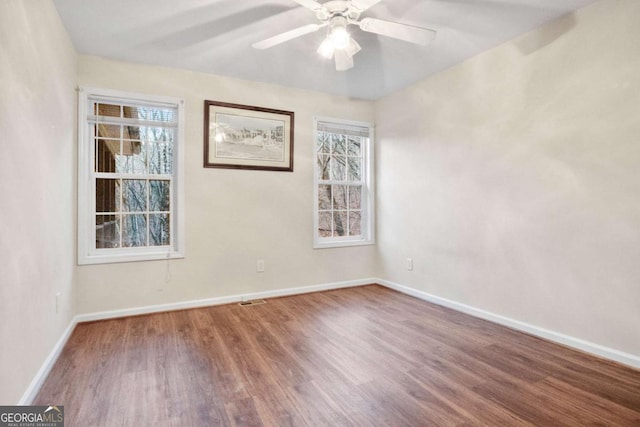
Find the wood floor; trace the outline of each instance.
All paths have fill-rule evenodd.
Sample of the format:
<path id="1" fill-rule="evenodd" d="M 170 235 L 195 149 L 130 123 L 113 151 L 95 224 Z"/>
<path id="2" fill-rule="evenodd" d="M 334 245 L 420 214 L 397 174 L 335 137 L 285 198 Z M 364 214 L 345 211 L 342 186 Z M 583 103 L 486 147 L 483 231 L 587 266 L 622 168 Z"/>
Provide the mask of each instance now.
<path id="1" fill-rule="evenodd" d="M 377 286 L 368 286 L 273 299 L 262 305 L 247 307 L 228 305 L 79 324 L 37 397 L 35 404 L 64 404 L 67 426 L 221 426 L 225 425 L 312 426 L 591 426 L 640 426 L 640 372 Z"/>

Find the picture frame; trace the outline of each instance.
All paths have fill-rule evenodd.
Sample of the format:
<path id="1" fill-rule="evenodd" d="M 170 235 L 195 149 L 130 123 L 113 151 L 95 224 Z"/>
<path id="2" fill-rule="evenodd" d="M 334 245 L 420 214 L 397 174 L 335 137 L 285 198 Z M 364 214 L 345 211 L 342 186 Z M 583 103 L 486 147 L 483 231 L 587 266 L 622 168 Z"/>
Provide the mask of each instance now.
<path id="1" fill-rule="evenodd" d="M 219 168 L 276 171 L 293 172 L 294 142 L 294 112 L 253 106 L 206 100 L 204 104 L 204 168 Z"/>

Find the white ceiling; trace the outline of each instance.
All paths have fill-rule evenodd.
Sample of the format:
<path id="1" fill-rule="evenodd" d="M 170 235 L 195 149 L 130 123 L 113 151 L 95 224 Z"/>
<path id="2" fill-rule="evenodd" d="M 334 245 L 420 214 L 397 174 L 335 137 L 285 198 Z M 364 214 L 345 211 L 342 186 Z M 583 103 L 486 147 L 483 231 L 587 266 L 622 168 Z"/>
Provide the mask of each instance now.
<path id="1" fill-rule="evenodd" d="M 383 0 L 364 13 L 362 17 L 373 17 L 438 30 L 436 40 L 425 47 L 363 32 L 353 25 L 349 27 L 355 40 L 362 46 L 362 51 L 355 55 L 355 67 L 347 71 L 336 71 L 333 61 L 321 58 L 315 51 L 326 34 L 321 30 L 263 51 L 252 49 L 251 44 L 279 33 L 317 21 L 313 13 L 290 0 L 53 0 L 78 52 L 84 54 L 97 55 L 113 59 L 179 68 L 365 99 L 376 99 L 515 37 L 567 13 L 591 3 L 596 0 Z"/>

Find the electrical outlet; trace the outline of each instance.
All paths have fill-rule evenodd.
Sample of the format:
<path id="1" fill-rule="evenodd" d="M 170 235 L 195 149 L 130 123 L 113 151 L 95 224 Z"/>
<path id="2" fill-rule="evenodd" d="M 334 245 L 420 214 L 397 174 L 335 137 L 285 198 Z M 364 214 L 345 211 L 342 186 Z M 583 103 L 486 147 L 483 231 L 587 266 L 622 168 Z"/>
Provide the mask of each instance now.
<path id="1" fill-rule="evenodd" d="M 55 294 L 55 313 L 58 314 L 60 309 L 60 303 L 61 293 L 59 292 Z"/>
<path id="2" fill-rule="evenodd" d="M 413 259 L 411 258 L 407 258 L 406 260 L 406 264 L 407 270 L 412 271 L 414 267 L 413 264 Z"/>
<path id="3" fill-rule="evenodd" d="M 265 261 L 261 259 L 260 258 L 257 262 L 256 271 L 260 273 L 265 271 Z"/>

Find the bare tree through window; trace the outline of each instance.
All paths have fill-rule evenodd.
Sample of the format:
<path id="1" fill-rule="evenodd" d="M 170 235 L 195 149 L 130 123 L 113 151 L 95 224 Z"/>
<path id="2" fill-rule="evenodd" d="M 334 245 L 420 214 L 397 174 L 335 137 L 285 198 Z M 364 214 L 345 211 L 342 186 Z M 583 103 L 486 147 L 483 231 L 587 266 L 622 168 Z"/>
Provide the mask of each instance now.
<path id="1" fill-rule="evenodd" d="M 96 117 L 105 117 L 104 122 L 97 120 L 93 130 L 96 158 L 95 172 L 100 176 L 96 179 L 96 248 L 142 247 L 149 246 L 166 246 L 171 244 L 171 206 L 175 129 L 163 123 L 175 120 L 173 109 L 95 103 L 94 110 Z M 136 125 L 125 124 L 129 118 L 144 124 Z M 116 124 L 119 118 L 124 123 Z"/>
<path id="2" fill-rule="evenodd" d="M 364 146 L 368 141 L 368 128 L 358 132 L 340 131 L 340 127 L 328 125 L 323 128 L 317 128 L 316 133 L 317 230 L 318 238 L 338 238 L 361 237 L 363 233 L 363 221 L 366 217 L 363 213 L 364 192 L 366 185 L 363 169 L 365 151 Z"/>

